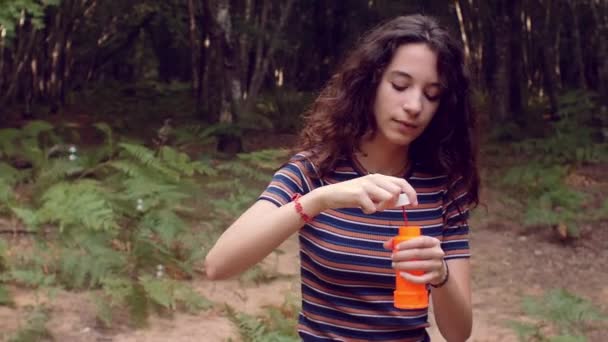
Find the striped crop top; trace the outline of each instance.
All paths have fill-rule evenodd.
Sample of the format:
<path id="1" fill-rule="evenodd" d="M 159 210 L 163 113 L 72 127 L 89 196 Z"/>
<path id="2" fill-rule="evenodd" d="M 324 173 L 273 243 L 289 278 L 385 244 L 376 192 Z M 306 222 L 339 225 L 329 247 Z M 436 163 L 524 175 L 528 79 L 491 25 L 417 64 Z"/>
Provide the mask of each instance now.
<path id="1" fill-rule="evenodd" d="M 396 235 L 399 226 L 404 224 L 401 209 L 397 208 L 366 215 L 358 207 L 323 211 L 299 231 L 302 304 L 298 325 L 299 336 L 305 341 L 427 341 L 427 309 L 410 310 L 398 309 L 393 306 L 393 295 L 395 280 L 395 273 L 391 266 L 391 252 L 383 248 L 383 242 Z M 431 175 L 417 171 L 415 165 L 403 176 L 417 190 L 419 207 L 406 210 L 409 222 L 421 226 L 423 234 L 439 238 L 447 259 L 469 257 L 468 228 L 464 191 L 458 191 L 459 181 L 451 185 L 455 187 L 450 201 L 447 197 L 448 181 L 446 175 Z M 275 173 L 271 182 L 259 198 L 281 206 L 289 202 L 294 192 L 305 194 L 317 187 L 349 180 L 368 174 L 356 159 L 344 159 L 339 161 L 333 172 L 322 179 L 308 176 L 316 173 L 313 164 L 306 158 L 307 154 L 299 153 Z"/>

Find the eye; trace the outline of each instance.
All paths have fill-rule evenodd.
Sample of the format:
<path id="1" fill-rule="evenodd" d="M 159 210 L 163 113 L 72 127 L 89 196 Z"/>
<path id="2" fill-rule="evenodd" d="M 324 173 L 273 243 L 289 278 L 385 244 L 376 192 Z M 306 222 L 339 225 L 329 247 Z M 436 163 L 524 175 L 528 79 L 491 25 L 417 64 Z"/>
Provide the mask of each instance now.
<path id="1" fill-rule="evenodd" d="M 442 94 L 443 93 L 439 90 L 433 89 L 432 90 L 425 92 L 425 96 L 429 101 L 433 102 L 437 101 L 441 98 Z"/>
<path id="2" fill-rule="evenodd" d="M 407 90 L 407 85 L 403 86 L 395 84 L 396 83 L 391 83 L 393 88 L 397 91 L 399 91 L 400 92 L 405 90 L 406 88 Z"/>
<path id="3" fill-rule="evenodd" d="M 434 102 L 438 101 L 441 97 L 441 94 L 437 93 L 439 94 L 432 94 L 434 95 L 426 94 L 425 95 L 425 96 L 429 101 Z"/>

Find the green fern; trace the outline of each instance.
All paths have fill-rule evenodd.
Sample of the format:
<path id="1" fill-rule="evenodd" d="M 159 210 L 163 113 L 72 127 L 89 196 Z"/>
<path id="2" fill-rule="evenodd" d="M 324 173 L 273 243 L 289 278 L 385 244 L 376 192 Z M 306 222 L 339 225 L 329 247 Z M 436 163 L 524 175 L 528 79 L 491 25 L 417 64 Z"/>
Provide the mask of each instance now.
<path id="1" fill-rule="evenodd" d="M 296 327 L 299 308 L 289 296 L 280 308 L 270 307 L 264 315 L 255 317 L 244 313 L 236 312 L 231 306 L 226 306 L 226 310 L 228 318 L 238 327 L 240 336 L 245 342 L 264 342 L 268 341 L 277 342 L 294 342 L 300 340 L 298 336 Z"/>
<path id="2" fill-rule="evenodd" d="M 110 197 L 111 195 L 103 185 L 97 181 L 91 180 L 83 180 L 73 183 L 58 183 L 47 190 L 42 196 L 42 205 L 37 214 L 39 223 L 57 223 L 61 231 L 68 228 L 80 229 L 105 230 L 115 229 L 118 225 L 117 221 L 117 217 L 112 206 Z"/>
<path id="3" fill-rule="evenodd" d="M 562 334 L 581 333 L 585 331 L 584 327 L 588 323 L 599 320 L 605 320 L 608 318 L 600 312 L 591 302 L 562 289 L 556 289 L 548 292 L 542 300 L 526 297 L 523 303 L 524 310 L 529 315 L 543 319 L 546 319 L 556 324 Z"/>
<path id="4" fill-rule="evenodd" d="M 0 306 L 14 306 L 14 302 L 8 290 L 5 286 L 4 284 L 0 283 Z"/>
<path id="5" fill-rule="evenodd" d="M 6 259 L 6 251 L 8 250 L 8 246 L 4 240 L 0 239 L 0 275 L 3 275 L 8 269 L 8 262 Z M 10 294 L 8 290 L 3 283 L 2 279 L 0 277 L 0 306 L 12 306 L 13 302 Z"/>
<path id="6" fill-rule="evenodd" d="M 0 175 L 1 179 L 11 186 L 16 184 L 24 179 L 22 172 L 16 169 L 12 166 L 5 162 L 0 161 Z"/>
<path id="7" fill-rule="evenodd" d="M 21 132 L 19 130 L 12 128 L 5 129 L 0 129 L 0 156 L 5 157 L 11 157 L 16 155 L 19 151 L 18 146 L 16 143 L 17 139 L 21 136 Z"/>
<path id="8" fill-rule="evenodd" d="M 35 120 L 33 121 L 29 121 L 26 125 L 21 128 L 23 135 L 27 137 L 35 137 L 35 138 L 39 137 L 41 133 L 53 131 L 54 130 L 54 126 L 48 122 L 40 120 Z"/>
<path id="9" fill-rule="evenodd" d="M 9 272 L 9 276 L 11 280 L 17 283 L 33 288 L 46 287 L 54 285 L 56 282 L 55 274 L 47 275 L 39 268 L 34 269 L 14 269 Z"/>
<path id="10" fill-rule="evenodd" d="M 168 278 L 154 278 L 150 276 L 144 276 L 139 279 L 141 283 L 153 302 L 167 309 L 174 310 L 178 309 L 178 305 L 186 305 L 189 311 L 194 312 L 210 308 L 212 304 L 194 291 L 189 287 L 184 285 L 184 284 Z"/>
<path id="11" fill-rule="evenodd" d="M 150 316 L 151 308 L 149 296 L 144 287 L 141 283 L 137 282 L 131 282 L 129 291 L 126 297 L 126 305 L 129 310 L 130 317 L 132 322 L 138 327 L 142 327 L 146 326 L 148 321 L 148 317 Z"/>
<path id="12" fill-rule="evenodd" d="M 126 305 L 127 301 L 132 291 L 133 281 L 129 278 L 113 275 L 106 278 L 101 278 L 101 286 L 102 294 L 92 294 L 92 297 L 97 309 L 97 317 L 109 328 L 112 324 L 113 310 L 122 306 Z"/>
<path id="13" fill-rule="evenodd" d="M 143 146 L 131 144 L 123 143 L 118 144 L 122 149 L 126 155 L 130 156 L 143 165 L 156 171 L 162 174 L 175 181 L 179 181 L 181 177 L 180 176 L 180 172 L 174 170 L 166 166 L 160 159 L 155 156 L 154 152 Z"/>
<path id="14" fill-rule="evenodd" d="M 587 340 L 584 336 L 589 328 L 589 324 L 596 321 L 607 320 L 608 317 L 602 313 L 589 301 L 574 295 L 562 289 L 558 289 L 547 292 L 543 298 L 525 297 L 522 303 L 522 307 L 527 315 L 535 319 L 535 323 L 512 322 L 511 327 L 517 331 L 521 341 L 541 341 L 551 342 L 555 341 L 566 342 L 582 342 Z M 555 334 L 551 336 L 547 336 L 546 329 L 540 329 L 546 324 L 555 329 Z"/>
<path id="15" fill-rule="evenodd" d="M 177 146 L 186 146 L 191 144 L 202 145 L 208 144 L 212 142 L 214 138 L 216 127 L 212 126 L 205 126 L 198 124 L 190 124 L 177 127 L 173 130 L 173 134 L 175 138 L 174 144 Z"/>
<path id="16" fill-rule="evenodd" d="M 588 197 L 585 193 L 572 189 L 565 184 L 565 179 L 569 168 L 562 166 L 544 166 L 540 163 L 531 162 L 525 165 L 514 166 L 506 171 L 501 182 L 507 193 L 525 203 L 524 223 L 529 226 L 541 225 L 546 226 L 565 224 L 573 236 L 578 236 L 579 231 L 577 227 L 579 222 L 589 218 L 589 213 L 579 210 Z"/>
<path id="17" fill-rule="evenodd" d="M 72 248 L 64 248 L 59 258 L 59 274 L 61 282 L 68 288 L 93 288 L 101 285 L 103 280 L 115 275 L 119 275 L 124 272 L 128 265 L 127 257 L 123 253 L 107 247 L 111 245 L 106 234 L 99 233 L 95 234 L 87 233 L 78 235 L 71 244 L 67 244 Z"/>
<path id="18" fill-rule="evenodd" d="M 35 247 L 34 254 L 11 266 L 2 279 L 34 287 L 46 287 L 58 285 L 71 289 L 101 289 L 106 300 L 97 302 L 99 318 L 110 325 L 112 309 L 127 308 L 135 325 L 144 325 L 152 308 L 162 307 L 166 310 L 193 310 L 211 305 L 188 286 L 170 277 L 191 278 L 196 263 L 203 257 L 203 236 L 192 233 L 182 215 L 192 213 L 187 202 L 199 186 L 195 186 L 195 177 L 215 175 L 215 171 L 208 161 L 192 161 L 188 155 L 166 146 L 156 152 L 135 143 L 120 143 L 107 124 L 95 125 L 106 135 L 105 143 L 96 149 L 79 150 L 77 160 L 68 160 L 53 152 L 48 160 L 44 135 L 52 136 L 52 126 L 36 123 L 28 128 L 27 132 L 16 135 L 6 140 L 29 146 L 30 152 L 17 149 L 16 153 L 35 160 L 30 176 L 34 197 L 22 203 L 15 203 L 8 197 L 12 185 L 22 181 L 11 170 L 10 165 L 0 163 L 0 170 L 6 170 L 0 178 L 0 196 L 4 192 L 10 214 L 22 221 L 30 229 L 58 227 L 56 236 L 46 234 L 40 241 L 54 245 L 53 252 Z M 172 272 L 159 279 L 149 277 L 160 263 Z M 169 299 L 162 297 L 163 290 L 169 290 Z"/>
<path id="19" fill-rule="evenodd" d="M 98 156 L 99 154 L 98 161 L 99 161 L 105 157 L 109 157 L 115 155 L 115 140 L 113 131 L 111 127 L 107 123 L 103 122 L 99 122 L 93 126 L 104 133 L 105 139 L 105 143 L 99 148 L 97 150 Z"/>
<path id="20" fill-rule="evenodd" d="M 150 212 L 143 217 L 141 221 L 142 229 L 155 233 L 160 239 L 165 246 L 170 247 L 176 240 L 176 239 L 180 233 L 184 233 L 186 229 L 186 224 L 182 219 L 171 210 L 165 209 L 164 210 L 154 211 Z"/>
<path id="21" fill-rule="evenodd" d="M 46 326 L 50 318 L 49 313 L 47 308 L 40 306 L 34 308 L 30 314 L 28 315 L 26 324 L 21 328 L 8 340 L 11 342 L 29 342 L 54 341 L 53 336 Z"/>

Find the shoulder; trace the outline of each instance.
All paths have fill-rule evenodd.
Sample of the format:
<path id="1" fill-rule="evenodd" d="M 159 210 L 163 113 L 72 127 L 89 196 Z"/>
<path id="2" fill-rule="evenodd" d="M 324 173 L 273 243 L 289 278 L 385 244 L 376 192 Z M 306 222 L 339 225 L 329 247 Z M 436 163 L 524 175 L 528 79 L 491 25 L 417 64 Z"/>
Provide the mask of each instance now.
<path id="1" fill-rule="evenodd" d="M 292 155 L 289 160 L 285 165 L 289 165 L 290 164 L 296 167 L 302 171 L 306 175 L 314 178 L 318 173 L 318 166 L 314 163 L 315 155 L 313 151 L 301 151 Z"/>

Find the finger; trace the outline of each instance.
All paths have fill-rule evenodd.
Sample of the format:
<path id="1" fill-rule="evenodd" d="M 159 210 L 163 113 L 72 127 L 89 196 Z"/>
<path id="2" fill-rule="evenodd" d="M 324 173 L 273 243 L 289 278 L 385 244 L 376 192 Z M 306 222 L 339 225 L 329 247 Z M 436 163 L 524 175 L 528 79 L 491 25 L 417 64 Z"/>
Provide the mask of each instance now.
<path id="1" fill-rule="evenodd" d="M 443 266 L 442 261 L 437 259 L 433 259 L 429 260 L 417 260 L 409 261 L 393 262 L 392 266 L 395 270 L 402 271 L 417 271 L 432 272 L 430 271 L 438 272 Z"/>
<path id="2" fill-rule="evenodd" d="M 370 178 L 375 184 L 392 194 L 394 196 L 398 196 L 402 191 L 401 185 L 396 184 L 392 179 L 390 179 L 394 177 L 391 177 L 381 175 L 377 175 L 377 177 Z"/>
<path id="3" fill-rule="evenodd" d="M 399 275 L 408 281 L 409 281 L 416 284 L 426 284 L 439 277 L 439 273 L 434 271 L 433 272 L 429 272 L 422 275 L 414 275 L 410 273 L 406 272 L 400 272 Z"/>
<path id="4" fill-rule="evenodd" d="M 387 200 L 378 203 L 377 207 L 379 211 L 382 211 L 388 208 L 392 208 L 396 207 L 396 203 L 398 199 L 398 196 L 394 196 Z"/>
<path id="5" fill-rule="evenodd" d="M 392 254 L 392 260 L 396 262 L 402 261 L 423 260 L 440 260 L 444 258 L 445 252 L 439 248 L 435 249 L 430 249 L 427 248 L 423 249 L 413 249 L 398 251 Z"/>
<path id="6" fill-rule="evenodd" d="M 441 245 L 441 241 L 439 239 L 429 236 L 424 235 L 417 237 L 401 242 L 396 246 L 398 250 L 404 250 L 418 248 L 422 249 L 425 248 L 432 248 L 437 247 Z"/>
<path id="7" fill-rule="evenodd" d="M 390 239 L 386 241 L 383 243 L 383 247 L 386 249 L 391 250 L 394 248 L 394 238 L 390 238 Z"/>
<path id="8" fill-rule="evenodd" d="M 403 193 L 405 193 L 410 201 L 411 205 L 417 206 L 418 204 L 417 195 L 416 190 L 405 180 L 406 179 L 393 177 L 394 179 L 395 184 L 397 184 L 401 189 Z"/>
<path id="9" fill-rule="evenodd" d="M 366 193 L 365 195 L 360 196 L 359 199 L 359 203 L 360 207 L 365 214 L 371 214 L 377 211 L 376 206 Z"/>
<path id="10" fill-rule="evenodd" d="M 374 202 L 378 203 L 386 201 L 391 199 L 393 196 L 391 193 L 375 184 L 376 183 L 369 182 L 371 183 L 364 184 L 362 185 L 363 189 Z"/>

